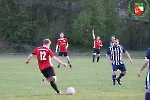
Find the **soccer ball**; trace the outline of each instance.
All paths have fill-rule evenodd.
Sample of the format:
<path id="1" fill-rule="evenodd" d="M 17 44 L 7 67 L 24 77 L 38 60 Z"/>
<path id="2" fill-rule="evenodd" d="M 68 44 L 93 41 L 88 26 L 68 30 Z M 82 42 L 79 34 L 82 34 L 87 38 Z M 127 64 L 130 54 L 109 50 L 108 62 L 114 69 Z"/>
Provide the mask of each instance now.
<path id="1" fill-rule="evenodd" d="M 70 96 L 71 95 L 75 93 L 75 89 L 73 87 L 69 87 L 67 90 L 67 92 Z"/>

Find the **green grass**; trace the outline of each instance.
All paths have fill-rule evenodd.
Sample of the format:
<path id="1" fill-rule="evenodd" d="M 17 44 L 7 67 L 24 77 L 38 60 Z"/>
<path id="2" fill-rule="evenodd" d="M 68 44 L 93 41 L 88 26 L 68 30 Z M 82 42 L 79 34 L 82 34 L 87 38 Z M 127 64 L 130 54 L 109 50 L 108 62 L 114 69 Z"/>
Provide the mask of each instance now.
<path id="1" fill-rule="evenodd" d="M 62 93 L 61 95 L 57 95 L 50 85 L 46 85 L 42 82 L 43 76 L 38 69 L 37 64 L 36 58 L 35 57 L 31 60 L 29 65 L 25 65 L 25 61 L 27 57 L 28 56 L 14 55 L 3 55 L 1 56 L 0 57 L 0 100 L 144 100 L 145 84 L 145 79 L 146 71 L 148 70 L 144 70 L 140 78 L 137 77 L 137 72 L 139 69 L 143 61 L 143 59 L 133 59 L 133 64 L 129 63 L 128 59 L 124 59 L 124 61 L 128 71 L 126 75 L 121 81 L 122 81 L 122 85 L 120 87 L 118 84 L 115 86 L 111 86 L 112 83 L 111 78 L 111 68 L 106 58 L 101 58 L 99 63 L 95 62 L 95 63 L 90 62 L 93 60 L 91 58 L 83 57 L 71 57 L 72 64 L 73 66 L 73 70 L 68 67 L 64 68 L 62 65 L 60 68 L 57 68 L 57 63 L 52 60 L 56 73 L 57 77 L 57 81 L 56 83 L 61 91 L 62 89 Z M 73 95 L 67 95 L 66 91 L 69 86 L 75 87 L 76 93 Z M 66 59 L 61 59 L 66 63 Z M 117 74 L 118 76 L 119 74 L 119 70 Z"/>
<path id="2" fill-rule="evenodd" d="M 69 53 L 70 56 L 82 56 L 91 57 L 92 53 L 92 52 L 91 53 L 92 50 L 91 48 L 91 51 L 87 51 L 85 49 L 85 52 L 80 52 L 82 53 L 78 52 L 79 53 L 71 51 Z M 144 58 L 145 56 L 146 51 L 128 51 L 131 56 L 137 58 Z M 102 49 L 101 51 L 100 49 L 101 56 L 103 56 L 104 57 L 106 53 L 107 50 L 106 49 Z"/>

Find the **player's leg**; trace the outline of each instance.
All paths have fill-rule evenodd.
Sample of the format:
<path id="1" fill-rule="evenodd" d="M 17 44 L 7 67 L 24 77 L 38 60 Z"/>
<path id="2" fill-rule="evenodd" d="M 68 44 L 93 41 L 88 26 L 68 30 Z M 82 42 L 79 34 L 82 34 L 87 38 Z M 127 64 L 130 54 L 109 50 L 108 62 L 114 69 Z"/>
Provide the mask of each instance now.
<path id="1" fill-rule="evenodd" d="M 56 78 L 56 76 L 52 76 L 50 77 L 51 79 L 49 81 L 52 87 L 57 93 L 61 93 L 60 89 L 59 91 L 57 85 L 55 84 Z"/>
<path id="2" fill-rule="evenodd" d="M 62 52 L 59 52 L 58 57 L 58 59 L 61 59 L 62 56 Z M 59 68 L 60 67 L 60 63 L 58 63 L 58 67 L 56 68 Z"/>
<path id="3" fill-rule="evenodd" d="M 145 85 L 146 90 L 145 95 L 145 100 L 150 100 L 150 71 L 147 72 L 147 73 Z"/>
<path id="4" fill-rule="evenodd" d="M 97 49 L 93 48 L 93 55 L 92 59 L 93 57 L 93 63 L 95 61 L 96 51 L 96 50 Z"/>
<path id="5" fill-rule="evenodd" d="M 124 64 L 120 64 L 122 65 L 119 65 L 119 69 L 121 72 L 118 78 L 116 79 L 119 85 L 121 85 L 121 81 L 120 80 L 126 73 L 126 68 Z"/>
<path id="6" fill-rule="evenodd" d="M 65 56 L 70 67 L 71 69 L 72 67 L 69 56 L 68 56 L 67 52 L 64 52 L 64 56 Z"/>
<path id="7" fill-rule="evenodd" d="M 150 89 L 146 89 L 145 98 L 145 100 L 150 100 Z"/>
<path id="8" fill-rule="evenodd" d="M 45 71 L 41 73 L 47 78 L 42 81 L 47 82 L 45 81 L 50 82 L 51 87 L 58 93 L 62 92 L 59 90 L 58 89 L 56 84 L 55 83 L 56 79 L 55 72 L 53 68 L 54 67 L 50 67 L 46 69 L 45 70 Z"/>
<path id="9" fill-rule="evenodd" d="M 113 85 L 117 84 L 116 83 L 116 78 L 117 66 L 116 65 L 112 65 L 112 72 L 113 70 L 112 77 Z"/>
<path id="10" fill-rule="evenodd" d="M 100 51 L 101 50 L 97 49 L 97 62 L 99 62 L 100 56 Z"/>

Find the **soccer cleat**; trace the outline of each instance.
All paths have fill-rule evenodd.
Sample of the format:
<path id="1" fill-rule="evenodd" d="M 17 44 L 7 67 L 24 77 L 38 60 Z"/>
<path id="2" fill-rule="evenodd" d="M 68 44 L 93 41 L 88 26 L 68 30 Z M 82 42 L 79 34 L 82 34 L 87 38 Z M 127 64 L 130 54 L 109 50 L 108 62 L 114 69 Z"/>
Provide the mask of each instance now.
<path id="1" fill-rule="evenodd" d="M 41 80 L 45 83 L 46 86 L 48 83 L 49 82 L 45 79 Z"/>
<path id="2" fill-rule="evenodd" d="M 72 65 L 70 63 L 70 68 L 72 68 Z"/>
<path id="3" fill-rule="evenodd" d="M 58 63 L 58 67 L 57 68 L 61 67 L 60 66 L 60 63 Z"/>
<path id="4" fill-rule="evenodd" d="M 61 90 L 58 90 L 60 91 L 56 94 L 61 94 Z"/>
<path id="5" fill-rule="evenodd" d="M 121 83 L 120 79 L 116 79 L 119 85 L 121 85 Z"/>
<path id="6" fill-rule="evenodd" d="M 113 82 L 112 86 L 115 86 L 115 82 Z"/>
<path id="7" fill-rule="evenodd" d="M 94 61 L 94 57 L 92 60 L 93 64 L 95 60 Z"/>

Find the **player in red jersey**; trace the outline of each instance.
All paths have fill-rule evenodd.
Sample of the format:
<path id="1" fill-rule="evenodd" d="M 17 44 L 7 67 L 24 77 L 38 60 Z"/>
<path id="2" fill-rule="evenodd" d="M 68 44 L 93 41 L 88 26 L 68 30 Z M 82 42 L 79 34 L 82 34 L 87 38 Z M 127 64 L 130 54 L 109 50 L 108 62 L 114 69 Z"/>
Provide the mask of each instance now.
<path id="1" fill-rule="evenodd" d="M 61 93 L 60 89 L 59 91 L 57 87 L 57 86 L 54 82 L 56 81 L 56 77 L 55 72 L 53 68 L 53 66 L 51 62 L 51 58 L 55 60 L 55 61 L 60 63 L 65 66 L 68 66 L 66 65 L 68 64 L 64 63 L 56 57 L 54 55 L 51 49 L 49 49 L 50 45 L 51 45 L 51 41 L 48 39 L 44 39 L 43 44 L 43 46 L 38 47 L 33 51 L 32 52 L 29 56 L 27 60 L 26 59 L 26 64 L 28 64 L 31 58 L 35 55 L 36 55 L 38 61 L 38 65 L 41 72 L 45 77 L 47 79 L 43 79 L 43 80 L 45 83 L 46 85 L 49 81 L 50 83 L 53 88 L 57 93 Z"/>
<path id="2" fill-rule="evenodd" d="M 94 62 L 96 54 L 97 54 L 97 62 L 99 62 L 100 56 L 100 49 L 103 45 L 101 39 L 100 41 L 100 36 L 97 36 L 97 39 L 95 36 L 94 30 L 92 30 L 92 34 L 94 42 L 93 53 L 93 62 Z"/>
<path id="3" fill-rule="evenodd" d="M 68 49 L 68 42 L 67 38 L 64 38 L 64 34 L 62 31 L 60 34 L 60 39 L 57 40 L 56 49 L 56 54 L 58 50 L 59 47 L 59 55 L 58 56 L 60 57 L 58 57 L 60 60 L 63 54 L 65 56 L 67 60 L 69 65 L 70 65 L 70 68 L 72 68 L 72 67 L 69 56 L 68 57 L 67 51 L 68 53 L 67 47 Z M 60 67 L 60 63 L 58 63 L 58 69 Z"/>

